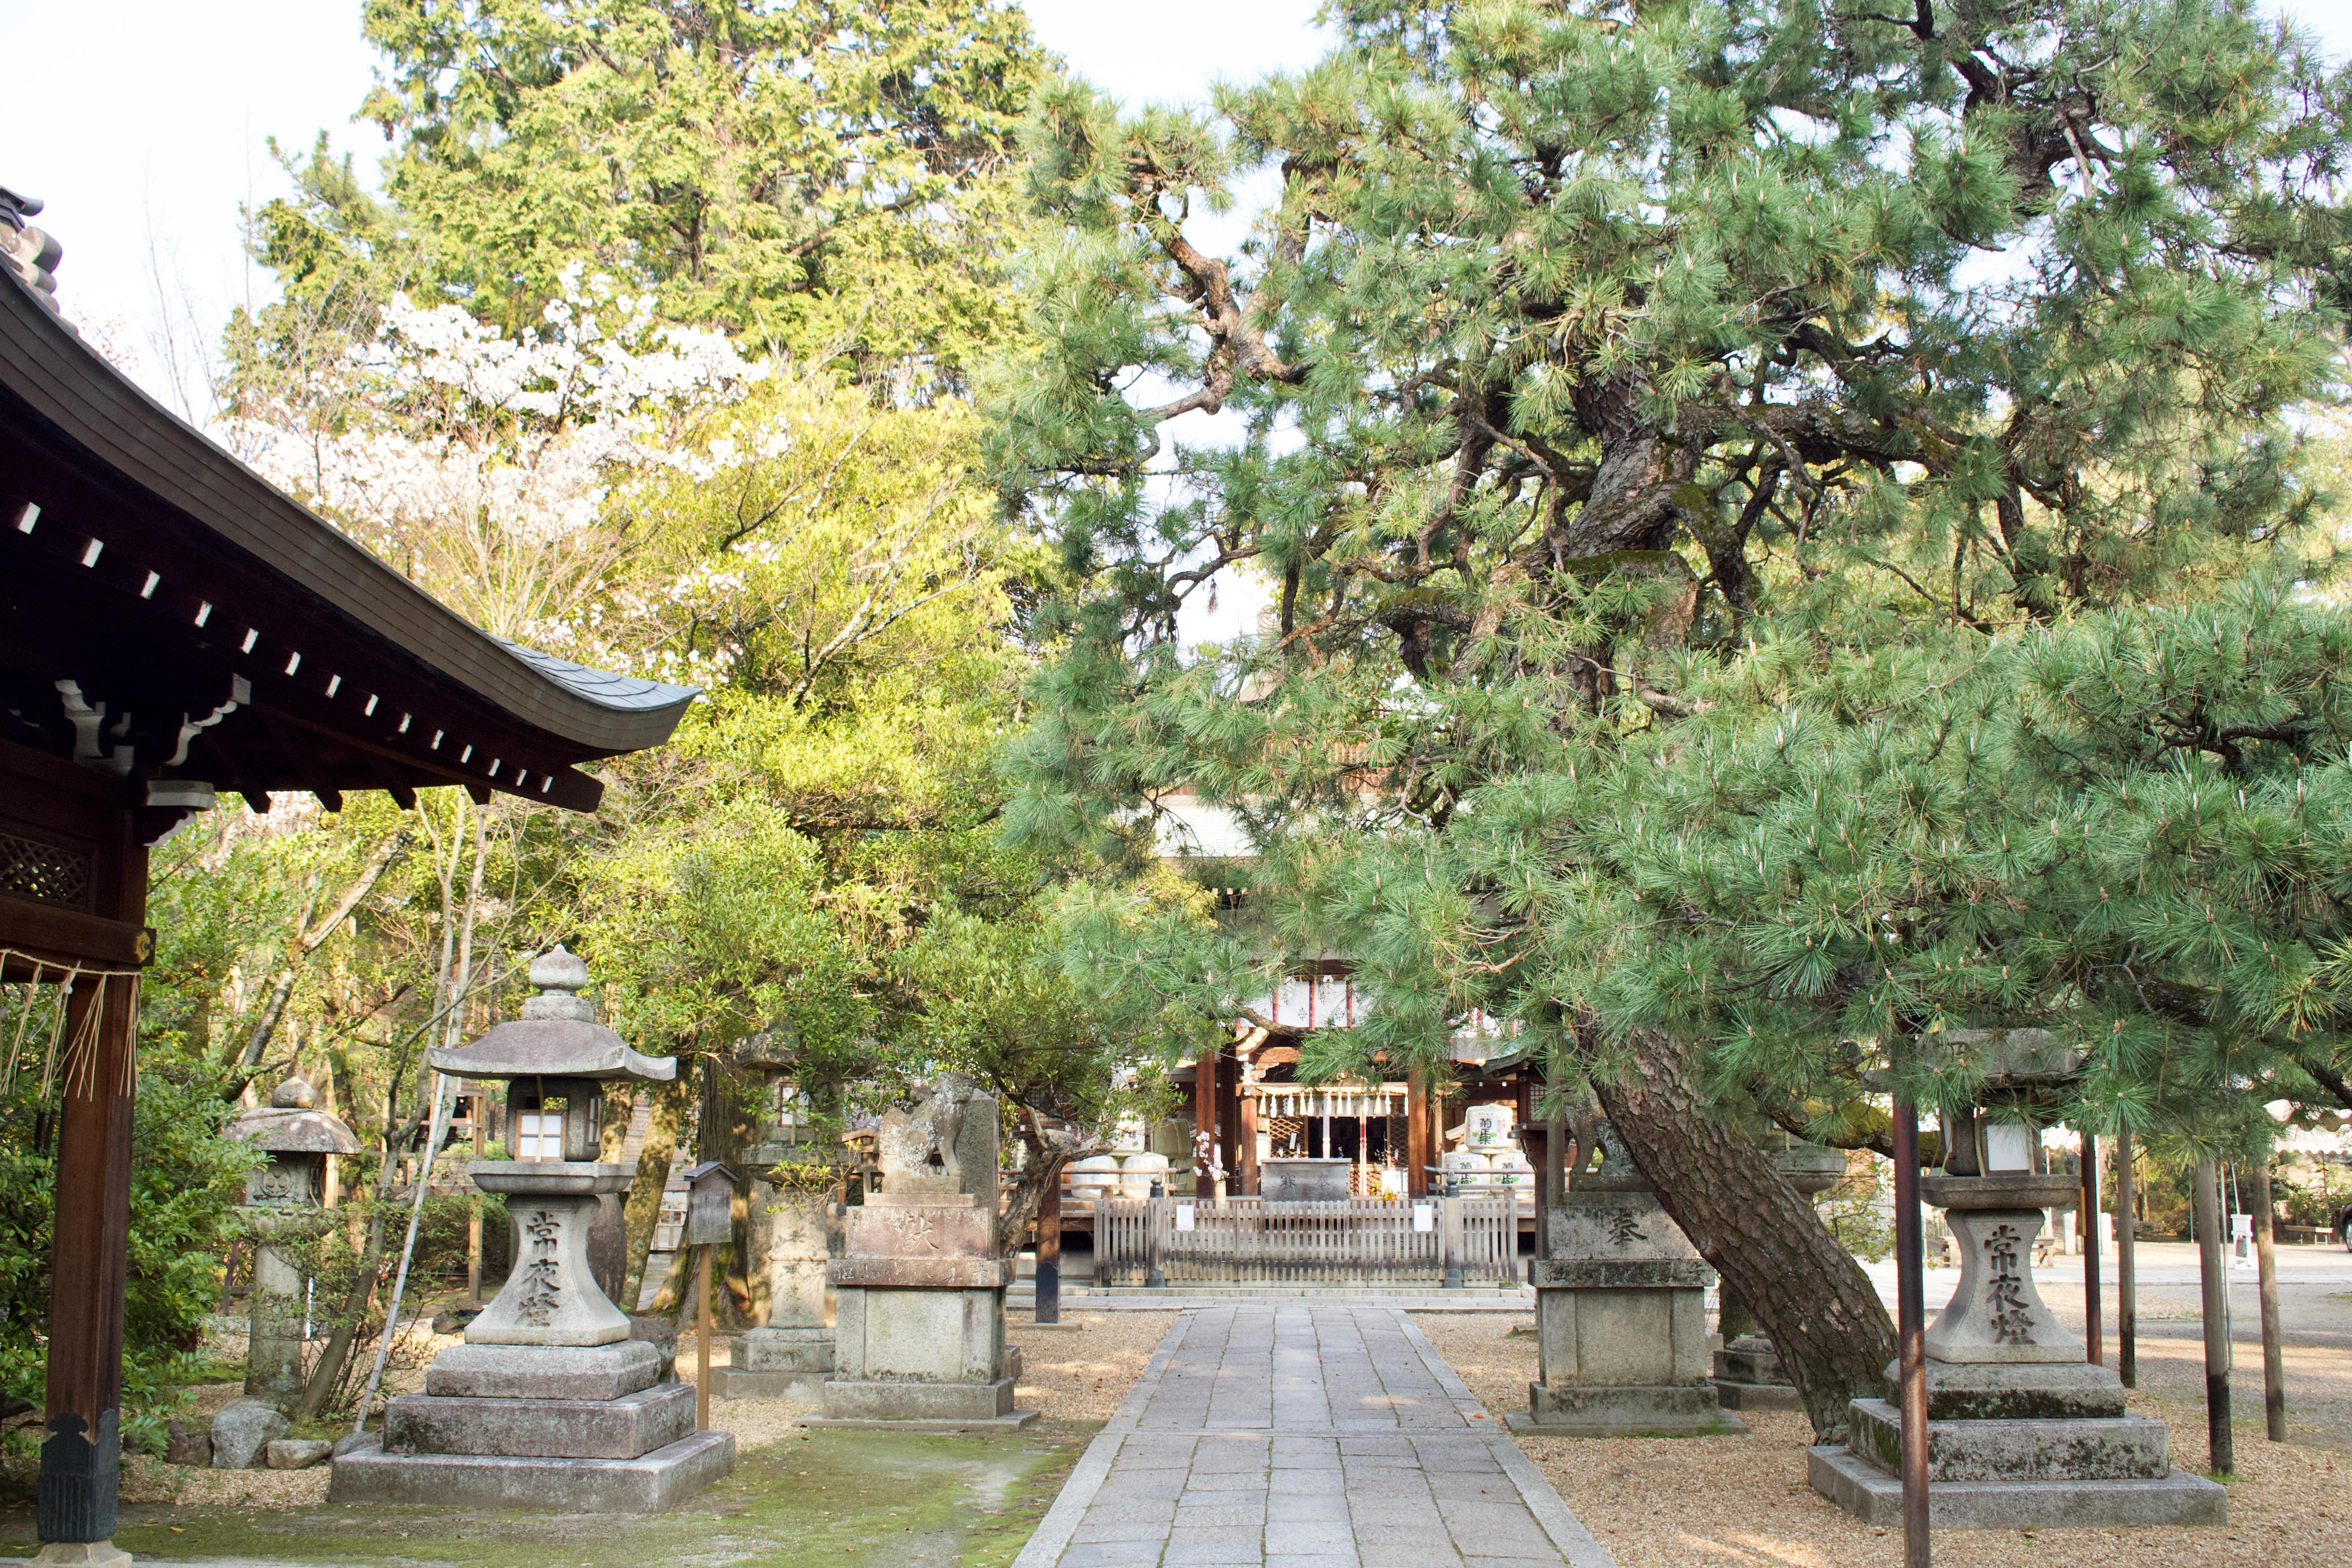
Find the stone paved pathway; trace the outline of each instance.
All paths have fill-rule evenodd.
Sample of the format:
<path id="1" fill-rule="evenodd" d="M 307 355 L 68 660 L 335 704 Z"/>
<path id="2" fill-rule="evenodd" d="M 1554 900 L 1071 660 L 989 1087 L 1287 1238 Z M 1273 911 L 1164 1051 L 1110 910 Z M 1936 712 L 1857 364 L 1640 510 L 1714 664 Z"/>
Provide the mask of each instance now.
<path id="1" fill-rule="evenodd" d="M 1387 1307 L 1248 1304 L 1181 1313 L 1118 1413 L 1093 1442 L 1013 1568 L 1616 1568 L 1612 1560 L 1402 1312 Z"/>

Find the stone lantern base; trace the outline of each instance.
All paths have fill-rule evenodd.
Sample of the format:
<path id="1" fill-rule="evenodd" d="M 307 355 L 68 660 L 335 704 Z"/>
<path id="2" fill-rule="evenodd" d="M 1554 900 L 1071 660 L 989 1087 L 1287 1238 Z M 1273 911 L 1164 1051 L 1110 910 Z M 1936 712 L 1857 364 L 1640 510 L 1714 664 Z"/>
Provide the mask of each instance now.
<path id="1" fill-rule="evenodd" d="M 2053 1321 L 2032 1278 L 2032 1244 L 2043 1223 L 2042 1209 L 2012 1205 L 2062 1202 L 2074 1177 L 2022 1173 L 1927 1179 L 1922 1193 L 1943 1207 L 1962 1251 L 1962 1278 L 1950 1302 L 1925 1336 L 1930 1525 L 1957 1530 L 2225 1524 L 2228 1495 L 2221 1485 L 2171 1467 L 2165 1424 L 2127 1412 L 2126 1392 L 2114 1371 L 2084 1361 L 2082 1342 Z M 1811 1448 L 1808 1475 L 1812 1488 L 1868 1524 L 1899 1524 L 1901 1510 L 1898 1364 L 1885 1368 L 1886 1397 L 1850 1402 L 1848 1443 Z"/>
<path id="2" fill-rule="evenodd" d="M 1529 1385 L 1529 1409 L 1507 1415 L 1506 1425 L 1519 1435 L 1568 1436 L 1727 1434 L 1746 1432 L 1746 1425 L 1722 1408 L 1708 1375 L 1703 1297 L 1712 1271 L 1696 1260 L 1602 1260 L 1537 1259 L 1530 1270 L 1537 1291 L 1540 1380 Z"/>
<path id="3" fill-rule="evenodd" d="M 1761 1335 L 1748 1334 L 1736 1337 L 1714 1354 L 1713 1382 L 1720 1405 L 1730 1410 L 1803 1410 L 1801 1394 L 1782 1371 L 1773 1342 Z"/>
<path id="4" fill-rule="evenodd" d="M 472 1168 L 477 1184 L 507 1196 L 519 1233 L 518 1263 L 498 1298 L 467 1329 L 467 1342 L 441 1353 L 427 1371 L 425 1392 L 389 1400 L 380 1437 L 334 1458 L 330 1501 L 575 1512 L 648 1512 L 665 1510 L 733 1471 L 736 1447 L 731 1433 L 695 1430 L 695 1391 L 685 1383 L 659 1383 L 661 1354 L 654 1343 L 630 1339 L 628 1321 L 598 1290 L 585 1259 L 598 1197 L 626 1190 L 630 1173 L 623 1166 L 585 1162 L 484 1162 Z"/>

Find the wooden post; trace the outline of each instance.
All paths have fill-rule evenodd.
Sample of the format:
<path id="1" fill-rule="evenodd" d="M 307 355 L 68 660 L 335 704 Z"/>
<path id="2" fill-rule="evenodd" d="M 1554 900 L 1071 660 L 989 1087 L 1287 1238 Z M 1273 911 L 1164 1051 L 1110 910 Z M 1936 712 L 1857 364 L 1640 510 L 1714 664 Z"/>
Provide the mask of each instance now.
<path id="1" fill-rule="evenodd" d="M 2090 1364 L 2104 1365 L 2099 1236 L 2099 1184 L 2096 1134 L 2086 1127 L 2082 1131 L 2081 1171 L 2082 1196 L 2077 1209 L 2082 1221 L 2086 1323 L 2085 1336 L 2086 1358 Z"/>
<path id="2" fill-rule="evenodd" d="M 42 1443 L 37 1497 L 37 1530 L 42 1542 L 105 1542 L 115 1527 L 120 1469 L 120 1417 L 131 1167 L 133 987 L 127 980 L 84 977 L 65 999 L 67 1039 L 89 1038 L 88 1054 L 62 1068 L 62 1110 L 58 1140 L 47 1375 L 46 1441 Z"/>
<path id="3" fill-rule="evenodd" d="M 2266 1153 L 2255 1167 L 2252 1177 L 2253 1226 L 2258 1273 L 2264 1380 L 2264 1397 L 2267 1437 L 2275 1443 L 2286 1441 L 2286 1420 L 2277 1276 L 2274 1252 L 2273 1200 L 2270 1156 Z"/>
<path id="4" fill-rule="evenodd" d="M 1213 1043 L 1197 1060 L 1193 1099 L 1194 1141 L 1194 1194 L 1203 1201 L 1212 1195 L 1214 1179 L 1211 1167 L 1215 1160 L 1218 1129 L 1217 1106 L 1217 1083 L 1220 1049 Z"/>
<path id="5" fill-rule="evenodd" d="M 1900 1411 L 1899 1465 L 1906 1568 L 1931 1568 L 1927 1431 L 1927 1411 L 1925 1373 L 1923 1247 L 1919 1198 L 1918 1127 L 1916 1110 L 1907 1097 L 1897 1097 L 1894 1108 L 1895 1218 L 1898 1296 L 1898 1377 Z"/>
<path id="6" fill-rule="evenodd" d="M 1062 1225 L 1062 1186 L 1059 1173 L 1046 1184 L 1040 1200 L 1036 1234 L 1034 1321 L 1041 1325 L 1059 1322 L 1059 1267 Z"/>
<path id="7" fill-rule="evenodd" d="M 1462 1287 L 1462 1199 L 1452 1195 L 1442 1196 L 1439 1221 L 1442 1266 L 1442 1288 L 1451 1289 Z"/>
<path id="8" fill-rule="evenodd" d="M 2136 1174 L 2131 1138 L 2127 1130 L 2119 1129 L 2114 1144 L 2117 1168 L 2114 1204 L 2116 1219 L 2116 1241 L 2118 1271 L 2117 1373 L 2126 1388 L 2136 1388 Z"/>
<path id="9" fill-rule="evenodd" d="M 1243 1193 L 1255 1195 L 1260 1191 L 1260 1174 L 1257 1154 L 1259 1100 L 1244 1086 L 1238 1096 L 1240 1130 L 1240 1147 L 1239 1168 Z"/>
<path id="10" fill-rule="evenodd" d="M 698 1249 L 698 1324 L 696 1415 L 698 1431 L 709 1431 L 710 1348 L 713 1328 L 710 1295 L 713 1244 L 702 1243 Z"/>
<path id="11" fill-rule="evenodd" d="M 1418 1069 L 1408 1069 L 1406 1079 L 1406 1101 L 1403 1120 L 1404 1147 L 1402 1152 L 1406 1169 L 1406 1190 L 1409 1197 L 1427 1196 L 1431 1191 L 1426 1168 L 1429 1162 L 1425 1087 Z"/>
<path id="12" fill-rule="evenodd" d="M 2229 1336 L 2226 1264 L 2222 1254 L 2219 1167 L 2211 1158 L 2200 1158 L 2195 1167 L 2194 1216 L 2198 1234 L 2203 1325 L 2210 1470 L 2218 1476 L 2234 1470 L 2229 1377 L 2231 1349 Z"/>

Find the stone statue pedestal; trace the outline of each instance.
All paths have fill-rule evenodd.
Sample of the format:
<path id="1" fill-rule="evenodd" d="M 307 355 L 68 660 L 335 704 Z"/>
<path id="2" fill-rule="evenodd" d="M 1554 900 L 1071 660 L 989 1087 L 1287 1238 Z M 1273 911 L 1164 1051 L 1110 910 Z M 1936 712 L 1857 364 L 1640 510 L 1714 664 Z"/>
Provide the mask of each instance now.
<path id="1" fill-rule="evenodd" d="M 845 1214 L 845 1255 L 828 1265 L 835 1299 L 835 1370 L 824 1385 L 824 1415 L 803 1425 L 943 1431 L 1003 1431 L 1025 1426 L 1036 1414 L 1013 1408 L 1019 1358 L 1004 1343 L 1004 1300 L 1012 1268 L 997 1256 L 995 1100 L 951 1081 L 910 1112 L 894 1110 L 885 1117 L 879 1137 L 884 1187 Z"/>
<path id="2" fill-rule="evenodd" d="M 2126 1412 L 2125 1391 L 2113 1371 L 2086 1363 L 2082 1342 L 2058 1324 L 2037 1293 L 2032 1276 L 2032 1244 L 2049 1208 L 2073 1206 L 2080 1189 L 2074 1174 L 2015 1173 L 1923 1179 L 1922 1195 L 1943 1208 L 1962 1253 L 1962 1278 L 1954 1296 L 1926 1335 L 1930 1522 L 1941 1528 L 2012 1529 L 2225 1523 L 2228 1495 L 2221 1486 L 2169 1466 L 2168 1432 L 2163 1423 Z M 1847 1445 L 1813 1447 L 1808 1466 L 1812 1487 L 1868 1524 L 1900 1524 L 1898 1365 L 1889 1363 L 1885 1398 L 1853 1400 Z"/>
<path id="3" fill-rule="evenodd" d="M 767 1191 L 754 1182 L 754 1205 L 765 1211 L 769 1321 L 734 1338 L 729 1368 L 712 1369 L 714 1396 L 778 1398 L 819 1403 L 836 1365 L 835 1332 L 825 1321 L 826 1269 L 842 1212 L 826 1194 Z"/>
<path id="4" fill-rule="evenodd" d="M 1529 1387 L 1529 1409 L 1505 1417 L 1510 1429 L 1528 1436 L 1683 1435 L 1745 1432 L 1746 1425 L 1721 1409 L 1712 1381 L 1703 1297 L 1714 1273 L 1636 1175 L 1606 1168 L 1578 1184 L 1549 1214 L 1549 1254 L 1529 1266 L 1536 1290 L 1540 1379 Z"/>

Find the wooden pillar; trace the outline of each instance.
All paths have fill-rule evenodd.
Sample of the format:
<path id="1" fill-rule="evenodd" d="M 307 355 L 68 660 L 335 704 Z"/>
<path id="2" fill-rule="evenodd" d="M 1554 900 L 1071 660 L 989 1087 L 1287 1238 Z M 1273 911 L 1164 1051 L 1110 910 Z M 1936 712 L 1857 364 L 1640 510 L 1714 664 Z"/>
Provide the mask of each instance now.
<path id="1" fill-rule="evenodd" d="M 68 1005 L 68 1037 L 94 1030 L 88 1069 L 66 1071 L 58 1157 L 46 1412 L 48 1436 L 42 1446 L 37 1494 L 37 1530 L 43 1542 L 95 1542 L 109 1540 L 114 1528 L 120 1466 L 120 1416 L 131 1162 L 131 1100 L 128 1090 L 132 1021 L 132 986 L 120 978 L 97 984 L 86 978 L 74 987 Z"/>
<path id="2" fill-rule="evenodd" d="M 1194 1142 L 1194 1194 L 1204 1200 L 1212 1195 L 1214 1177 L 1210 1168 L 1218 1143 L 1217 1084 L 1221 1051 L 1213 1044 L 1198 1058 L 1193 1097 Z"/>
<path id="3" fill-rule="evenodd" d="M 1226 1182 L 1236 1182 L 1241 1166 L 1239 1149 L 1240 1123 L 1240 1103 L 1237 1090 L 1240 1064 L 1236 1057 L 1222 1051 L 1218 1056 L 1215 1092 L 1216 1121 L 1219 1131 L 1220 1163 L 1227 1173 Z"/>
<path id="4" fill-rule="evenodd" d="M 1243 1194 L 1254 1195 L 1260 1191 L 1260 1174 L 1257 1155 L 1259 1100 L 1249 1086 L 1244 1085 L 1238 1096 L 1240 1152 L 1238 1165 Z"/>
<path id="5" fill-rule="evenodd" d="M 1428 1097 L 1425 1079 L 1418 1069 L 1412 1069 L 1407 1076 L 1407 1184 L 1409 1194 L 1416 1197 L 1426 1195 L 1430 1189 L 1427 1167 L 1432 1163 Z"/>
<path id="6" fill-rule="evenodd" d="M 1045 1184 L 1040 1201 L 1036 1232 L 1034 1321 L 1043 1324 L 1059 1323 L 1059 1268 L 1062 1231 L 1062 1179 L 1059 1171 Z"/>
<path id="7" fill-rule="evenodd" d="M 1915 1105 L 1899 1091 L 1894 1104 L 1895 1224 L 1897 1283 L 1898 1405 L 1901 1415 L 1897 1456 L 1906 1568 L 1930 1568 L 1928 1438 L 1924 1342 L 1924 1263 L 1919 1188 L 1918 1122 Z"/>

